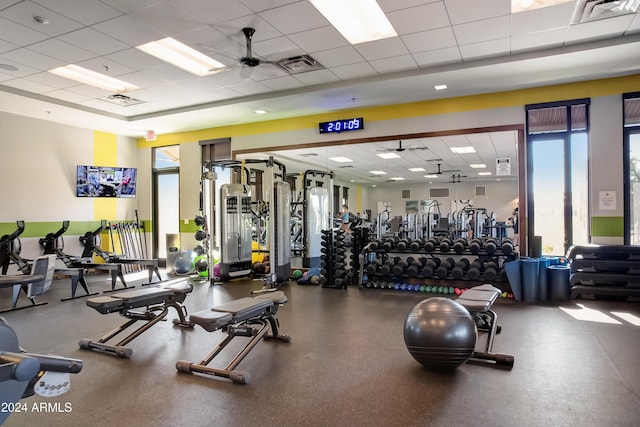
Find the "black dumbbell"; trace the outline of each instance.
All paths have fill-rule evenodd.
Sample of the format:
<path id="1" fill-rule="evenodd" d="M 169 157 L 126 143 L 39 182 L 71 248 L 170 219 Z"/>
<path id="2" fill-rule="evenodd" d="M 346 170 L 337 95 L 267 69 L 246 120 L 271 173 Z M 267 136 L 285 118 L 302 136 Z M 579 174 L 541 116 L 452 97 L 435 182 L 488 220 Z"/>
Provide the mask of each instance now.
<path id="1" fill-rule="evenodd" d="M 409 247 L 412 252 L 416 252 L 420 250 L 420 249 L 424 244 L 424 243 L 423 239 L 419 238 L 417 239 L 412 241 Z"/>
<path id="2" fill-rule="evenodd" d="M 450 239 L 449 238 L 445 238 L 440 241 L 439 246 L 440 251 L 444 253 L 448 253 L 452 245 L 452 243 Z"/>
<path id="3" fill-rule="evenodd" d="M 497 277 L 497 270 L 498 268 L 496 263 L 491 261 L 484 264 L 484 272 L 483 279 L 486 281 L 495 281 Z"/>
<path id="4" fill-rule="evenodd" d="M 430 238 L 425 244 L 424 246 L 425 252 L 429 253 L 433 252 L 438 245 L 439 245 L 439 241 L 435 238 Z"/>
<path id="5" fill-rule="evenodd" d="M 471 264 L 467 272 L 467 276 L 469 280 L 476 281 L 480 279 L 482 269 L 482 265 L 481 261 L 477 260 L 476 260 L 471 263 Z"/>
<path id="6" fill-rule="evenodd" d="M 468 259 L 466 258 L 460 258 L 455 264 L 455 265 L 451 271 L 452 278 L 458 280 L 462 279 L 464 277 L 465 273 L 469 268 L 470 267 L 470 263 Z"/>
<path id="7" fill-rule="evenodd" d="M 468 245 L 468 241 L 464 238 L 460 238 L 455 241 L 453 245 L 454 252 L 457 254 L 462 254 Z"/>
<path id="8" fill-rule="evenodd" d="M 437 268 L 437 264 L 436 263 L 433 259 L 428 259 L 425 263 L 421 271 L 421 275 L 426 278 L 430 278 L 433 277 L 434 273 Z"/>
<path id="9" fill-rule="evenodd" d="M 469 244 L 469 249 L 472 254 L 478 254 L 480 250 L 482 247 L 482 243 L 481 239 L 473 238 Z"/>
<path id="10" fill-rule="evenodd" d="M 391 269 L 392 269 L 395 263 L 393 259 L 386 259 L 380 268 L 380 270 L 379 270 L 382 275 L 387 276 L 391 273 Z"/>
<path id="11" fill-rule="evenodd" d="M 486 240 L 484 244 L 484 248 L 487 253 L 487 254 L 492 255 L 496 252 L 498 245 L 495 239 L 490 238 Z"/>
<path id="12" fill-rule="evenodd" d="M 401 275 L 406 271 L 408 267 L 408 263 L 405 260 L 401 260 L 392 267 L 392 273 L 397 276 Z"/>
<path id="13" fill-rule="evenodd" d="M 407 274 L 411 277 L 416 277 L 422 269 L 422 265 L 419 261 L 415 260 L 408 266 L 407 270 Z"/>
<path id="14" fill-rule="evenodd" d="M 382 244 L 382 249 L 387 252 L 391 251 L 392 249 L 394 244 L 393 240 L 389 239 L 386 239 Z"/>
<path id="15" fill-rule="evenodd" d="M 439 278 L 443 279 L 447 277 L 448 276 L 450 271 L 455 265 L 455 260 L 452 258 L 448 258 L 444 260 L 443 260 L 436 270 L 436 274 Z"/>
<path id="16" fill-rule="evenodd" d="M 509 240 L 508 238 L 502 241 L 501 245 L 501 249 L 504 255 L 510 255 L 513 253 L 514 249 L 513 243 L 510 238 Z"/>

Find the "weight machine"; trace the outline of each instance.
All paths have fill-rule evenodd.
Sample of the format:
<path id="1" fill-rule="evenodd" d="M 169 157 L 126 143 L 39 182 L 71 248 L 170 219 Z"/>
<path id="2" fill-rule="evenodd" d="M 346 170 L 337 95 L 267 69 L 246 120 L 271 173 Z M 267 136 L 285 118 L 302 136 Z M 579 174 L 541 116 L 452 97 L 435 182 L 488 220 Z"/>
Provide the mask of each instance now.
<path id="1" fill-rule="evenodd" d="M 251 274 L 254 230 L 253 222 L 254 216 L 258 220 L 255 229 L 256 236 L 262 236 L 262 227 L 266 226 L 266 240 L 268 247 L 270 271 L 267 281 L 273 285 L 288 280 L 290 273 L 290 252 L 289 229 L 291 196 L 289 184 L 284 181 L 286 167 L 272 157 L 266 160 L 225 160 L 208 162 L 203 168 L 202 191 L 202 210 L 206 215 L 209 234 L 209 258 L 213 260 L 213 251 L 220 251 L 220 277 L 223 281 Z M 252 210 L 252 190 L 249 183 L 247 164 L 263 164 L 266 170 L 263 188 L 267 189 L 264 200 L 258 203 L 257 213 Z M 241 183 L 231 183 L 230 169 L 239 171 Z M 219 201 L 215 198 L 219 193 Z M 279 174 L 274 170 L 279 168 Z M 215 279 L 210 275 L 211 281 Z"/>

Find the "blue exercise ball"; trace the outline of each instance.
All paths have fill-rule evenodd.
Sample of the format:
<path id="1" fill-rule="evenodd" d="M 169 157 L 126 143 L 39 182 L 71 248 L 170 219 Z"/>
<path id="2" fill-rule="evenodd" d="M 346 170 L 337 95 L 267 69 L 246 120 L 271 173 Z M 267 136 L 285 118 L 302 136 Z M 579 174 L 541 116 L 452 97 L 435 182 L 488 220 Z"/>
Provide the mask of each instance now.
<path id="1" fill-rule="evenodd" d="M 189 252 L 181 252 L 177 257 L 175 261 L 175 272 L 178 274 L 188 274 L 194 270 L 194 258 L 192 252 L 188 251 Z"/>
<path id="2" fill-rule="evenodd" d="M 439 370 L 452 370 L 463 364 L 470 359 L 475 348 L 477 337 L 477 328 L 474 320 L 466 308 L 453 300 L 442 297 L 433 297 L 419 302 L 407 315 L 404 325 L 404 338 L 406 346 L 413 358 L 427 368 Z"/>

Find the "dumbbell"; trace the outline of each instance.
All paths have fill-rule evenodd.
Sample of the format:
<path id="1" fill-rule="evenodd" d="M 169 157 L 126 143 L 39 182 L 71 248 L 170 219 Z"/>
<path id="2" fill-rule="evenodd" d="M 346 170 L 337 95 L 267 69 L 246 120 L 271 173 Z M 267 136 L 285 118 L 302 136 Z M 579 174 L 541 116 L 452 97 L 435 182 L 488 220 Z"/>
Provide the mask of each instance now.
<path id="1" fill-rule="evenodd" d="M 451 271 L 452 278 L 458 280 L 462 279 L 464 277 L 465 273 L 469 268 L 470 267 L 470 263 L 468 259 L 466 258 L 460 258 L 455 264 L 455 265 Z"/>
<path id="2" fill-rule="evenodd" d="M 478 254 L 480 250 L 482 247 L 482 241 L 477 238 L 473 238 L 469 244 L 469 249 L 472 254 Z"/>
<path id="3" fill-rule="evenodd" d="M 384 261 L 379 270 L 382 275 L 387 276 L 391 273 L 391 269 L 392 269 L 395 263 L 393 259 L 388 259 Z"/>
<path id="4" fill-rule="evenodd" d="M 439 278 L 443 279 L 447 277 L 450 271 L 455 265 L 455 260 L 452 258 L 448 258 L 444 260 L 443 260 L 436 270 L 436 274 Z"/>
<path id="5" fill-rule="evenodd" d="M 460 238 L 455 241 L 453 245 L 454 252 L 457 254 L 462 254 L 467 246 L 468 246 L 468 241 L 464 238 Z"/>
<path id="6" fill-rule="evenodd" d="M 396 250 L 401 251 L 405 251 L 407 248 L 409 244 L 409 241 L 406 239 L 402 239 L 398 241 L 396 245 Z"/>
<path id="7" fill-rule="evenodd" d="M 391 251 L 394 245 L 394 243 L 392 239 L 386 239 L 382 244 L 381 246 L 383 250 L 387 252 Z"/>
<path id="8" fill-rule="evenodd" d="M 369 243 L 369 249 L 373 251 L 377 250 L 381 245 L 381 241 L 380 240 L 376 240 Z"/>
<path id="9" fill-rule="evenodd" d="M 419 238 L 417 239 L 416 239 L 411 242 L 409 247 L 412 252 L 416 252 L 420 250 L 424 243 L 423 239 Z"/>
<path id="10" fill-rule="evenodd" d="M 467 272 L 467 276 L 469 280 L 476 281 L 480 278 L 482 269 L 482 262 L 476 259 L 471 264 Z"/>
<path id="11" fill-rule="evenodd" d="M 490 238 L 486 240 L 484 244 L 484 248 L 487 253 L 487 254 L 492 255 L 496 252 L 498 245 L 495 239 Z"/>
<path id="12" fill-rule="evenodd" d="M 422 263 L 417 260 L 413 260 L 415 261 L 411 262 L 407 269 L 407 274 L 411 277 L 416 277 L 422 269 Z"/>
<path id="13" fill-rule="evenodd" d="M 392 268 L 392 273 L 397 276 L 401 275 L 406 271 L 408 267 L 408 263 L 404 260 L 401 260 L 395 264 Z"/>
<path id="14" fill-rule="evenodd" d="M 425 252 L 430 253 L 434 251 L 435 249 L 439 244 L 439 243 L 438 239 L 434 238 L 430 238 L 425 244 L 424 246 Z"/>
<path id="15" fill-rule="evenodd" d="M 497 270 L 498 268 L 496 263 L 491 261 L 484 264 L 484 274 L 483 279 L 486 281 L 495 281 L 497 277 Z"/>
<path id="16" fill-rule="evenodd" d="M 514 249 L 513 243 L 510 238 L 509 240 L 508 238 L 503 240 L 501 245 L 501 249 L 504 255 L 510 255 L 513 253 Z"/>
<path id="17" fill-rule="evenodd" d="M 451 248 L 452 244 L 451 240 L 449 238 L 445 238 L 440 241 L 439 246 L 440 252 L 446 253 L 449 252 L 450 248 Z"/>
<path id="18" fill-rule="evenodd" d="M 425 278 L 429 278 L 433 277 L 434 273 L 437 268 L 437 264 L 436 263 L 433 259 L 428 259 L 424 264 L 421 270 L 421 275 L 425 277 Z"/>

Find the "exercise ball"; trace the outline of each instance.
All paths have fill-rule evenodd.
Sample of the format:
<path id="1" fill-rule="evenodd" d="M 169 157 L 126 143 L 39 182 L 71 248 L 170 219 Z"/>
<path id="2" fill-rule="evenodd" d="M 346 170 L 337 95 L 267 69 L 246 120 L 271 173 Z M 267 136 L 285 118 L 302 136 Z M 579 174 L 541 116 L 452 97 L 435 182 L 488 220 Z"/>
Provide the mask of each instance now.
<path id="1" fill-rule="evenodd" d="M 213 267 L 213 273 L 214 277 L 221 277 L 220 274 L 221 271 L 220 270 L 221 267 L 219 262 L 216 262 Z"/>
<path id="2" fill-rule="evenodd" d="M 292 272 L 292 276 L 294 279 L 298 279 L 302 277 L 303 273 L 301 270 L 297 269 Z"/>
<path id="3" fill-rule="evenodd" d="M 453 300 L 442 297 L 433 297 L 419 302 L 407 315 L 404 325 L 404 338 L 406 346 L 413 358 L 427 368 L 439 370 L 452 370 L 468 361 L 474 351 L 477 338 L 477 330 L 475 322 L 466 308 Z"/>
<path id="4" fill-rule="evenodd" d="M 194 270 L 194 266 L 193 255 L 191 251 L 187 252 L 181 252 L 177 257 L 175 263 L 175 272 L 178 274 L 187 274 Z"/>

